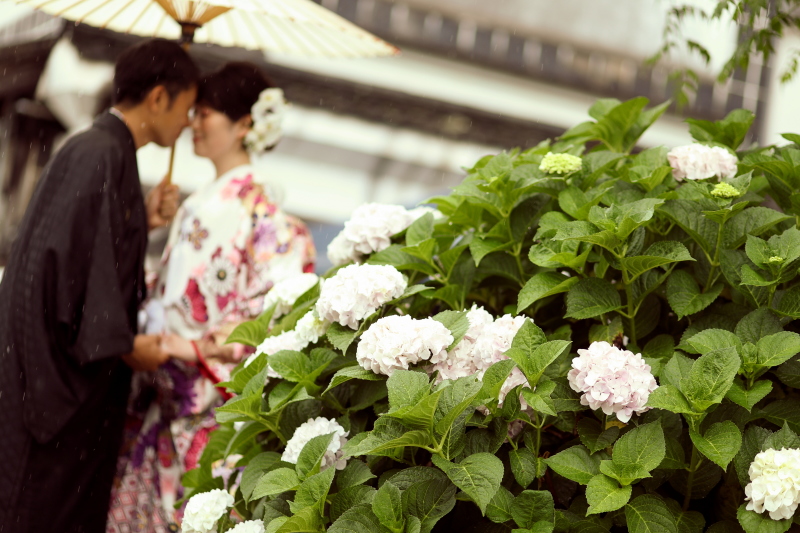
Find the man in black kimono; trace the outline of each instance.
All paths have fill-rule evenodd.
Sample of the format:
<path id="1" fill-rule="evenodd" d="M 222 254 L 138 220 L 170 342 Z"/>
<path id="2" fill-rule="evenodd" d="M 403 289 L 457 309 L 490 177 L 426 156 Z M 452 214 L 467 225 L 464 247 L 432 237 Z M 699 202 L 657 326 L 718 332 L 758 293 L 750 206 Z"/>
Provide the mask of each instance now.
<path id="1" fill-rule="evenodd" d="M 148 229 L 167 223 L 177 209 L 177 189 L 162 182 L 145 200 L 141 192 L 135 150 L 150 142 L 170 147 L 188 123 L 188 112 L 194 102 L 199 71 L 179 45 L 163 40 L 146 41 L 124 52 L 118 60 L 114 77 L 115 106 L 97 118 L 92 128 L 68 141 L 46 167 L 25 215 L 0 287 L 0 522 L 0 533 L 103 532 L 124 423 L 132 369 L 154 369 L 167 359 L 156 336 L 137 336 L 137 311 L 145 292 L 143 269 Z"/>

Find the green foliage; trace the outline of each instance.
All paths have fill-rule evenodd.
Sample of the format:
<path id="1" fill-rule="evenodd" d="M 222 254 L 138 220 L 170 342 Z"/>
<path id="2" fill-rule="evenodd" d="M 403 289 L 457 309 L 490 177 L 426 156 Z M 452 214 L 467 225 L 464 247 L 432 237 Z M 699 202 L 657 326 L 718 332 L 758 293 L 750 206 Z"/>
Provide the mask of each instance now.
<path id="1" fill-rule="evenodd" d="M 800 329 L 800 229 L 800 150 L 792 146 L 738 152 L 738 175 L 694 182 L 674 180 L 664 146 L 633 152 L 643 131 L 667 109 L 640 98 L 624 102 L 602 99 L 590 109 L 591 119 L 553 141 L 480 159 L 451 194 L 429 200 L 440 213 L 426 213 L 390 239 L 391 245 L 364 258 L 365 263 L 391 265 L 407 277 L 409 289 L 352 328 L 331 323 L 322 337 L 302 349 L 259 355 L 236 368 L 224 386 L 235 396 L 215 411 L 219 423 L 197 467 L 183 478 L 189 495 L 225 486 L 213 469 L 222 458 L 234 456 L 242 473 L 230 483 L 239 516 L 263 520 L 268 531 L 415 533 L 436 530 L 504 530 L 543 533 L 606 533 L 626 528 L 637 533 L 702 533 L 707 518 L 712 530 L 783 533 L 790 525 L 740 507 L 754 456 L 768 447 L 799 447 Z M 629 417 L 615 414 L 619 407 L 592 410 L 572 371 L 573 359 L 593 342 L 605 342 L 642 356 L 659 384 Z M 411 339 L 396 350 L 397 363 L 388 376 L 373 371 L 360 338 L 381 317 L 398 314 L 438 321 L 452 333 L 453 343 L 439 352 L 412 353 L 424 339 Z M 258 347 L 266 337 L 292 330 L 300 317 L 316 306 L 319 285 L 298 299 L 289 313 L 274 320 L 272 311 L 238 327 L 230 340 Z M 737 110 L 720 122 L 689 120 L 689 130 L 698 141 L 739 150 L 753 117 Z M 318 417 L 336 421 L 347 433 L 345 445 L 332 433 L 307 438 L 294 464 L 280 460 L 300 424 Z M 474 323 L 481 307 L 496 320 L 492 326 Z M 720 183 L 735 189 L 732 199 L 711 194 Z M 768 193 L 780 204 L 782 212 L 759 205 Z"/>

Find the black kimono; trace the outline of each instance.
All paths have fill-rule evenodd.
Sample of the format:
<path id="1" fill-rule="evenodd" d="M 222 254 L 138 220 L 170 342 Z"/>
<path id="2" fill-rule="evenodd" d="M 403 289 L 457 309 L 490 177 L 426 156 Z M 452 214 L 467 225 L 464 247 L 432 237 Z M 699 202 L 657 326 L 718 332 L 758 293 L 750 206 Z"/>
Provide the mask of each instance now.
<path id="1" fill-rule="evenodd" d="M 135 146 L 130 131 L 119 118 L 107 112 L 98 118 L 91 129 L 69 140 L 46 167 L 23 220 L 0 289 L 0 523 L 0 533 L 35 532 L 103 532 L 118 452 L 122 437 L 131 371 L 119 357 L 132 351 L 137 312 L 144 295 L 143 265 L 147 240 L 147 218 L 136 165 Z"/>

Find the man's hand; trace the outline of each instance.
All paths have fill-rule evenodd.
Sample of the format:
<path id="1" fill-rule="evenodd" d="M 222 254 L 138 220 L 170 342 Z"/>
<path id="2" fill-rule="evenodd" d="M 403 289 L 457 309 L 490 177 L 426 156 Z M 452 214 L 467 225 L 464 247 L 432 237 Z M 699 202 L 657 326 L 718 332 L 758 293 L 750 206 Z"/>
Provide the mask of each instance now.
<path id="1" fill-rule="evenodd" d="M 146 204 L 148 221 L 148 225 L 150 230 L 167 225 L 171 222 L 177 212 L 179 199 L 179 190 L 176 185 L 168 184 L 166 178 L 147 193 Z"/>
<path id="2" fill-rule="evenodd" d="M 134 370 L 141 371 L 155 371 L 159 366 L 168 361 L 169 355 L 161 349 L 161 335 L 136 335 L 134 342 L 134 348 L 132 353 L 122 356 L 123 361 Z"/>

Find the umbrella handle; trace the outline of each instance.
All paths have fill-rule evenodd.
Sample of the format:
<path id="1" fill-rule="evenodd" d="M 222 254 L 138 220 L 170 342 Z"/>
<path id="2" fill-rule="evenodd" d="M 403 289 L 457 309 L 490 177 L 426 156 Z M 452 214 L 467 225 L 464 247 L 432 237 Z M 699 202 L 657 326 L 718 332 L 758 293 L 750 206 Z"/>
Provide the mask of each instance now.
<path id="1" fill-rule="evenodd" d="M 172 183 L 172 178 L 174 163 L 175 153 L 175 149 L 176 147 L 174 143 L 170 149 L 169 165 L 167 173 L 165 177 L 165 183 L 168 185 Z"/>

